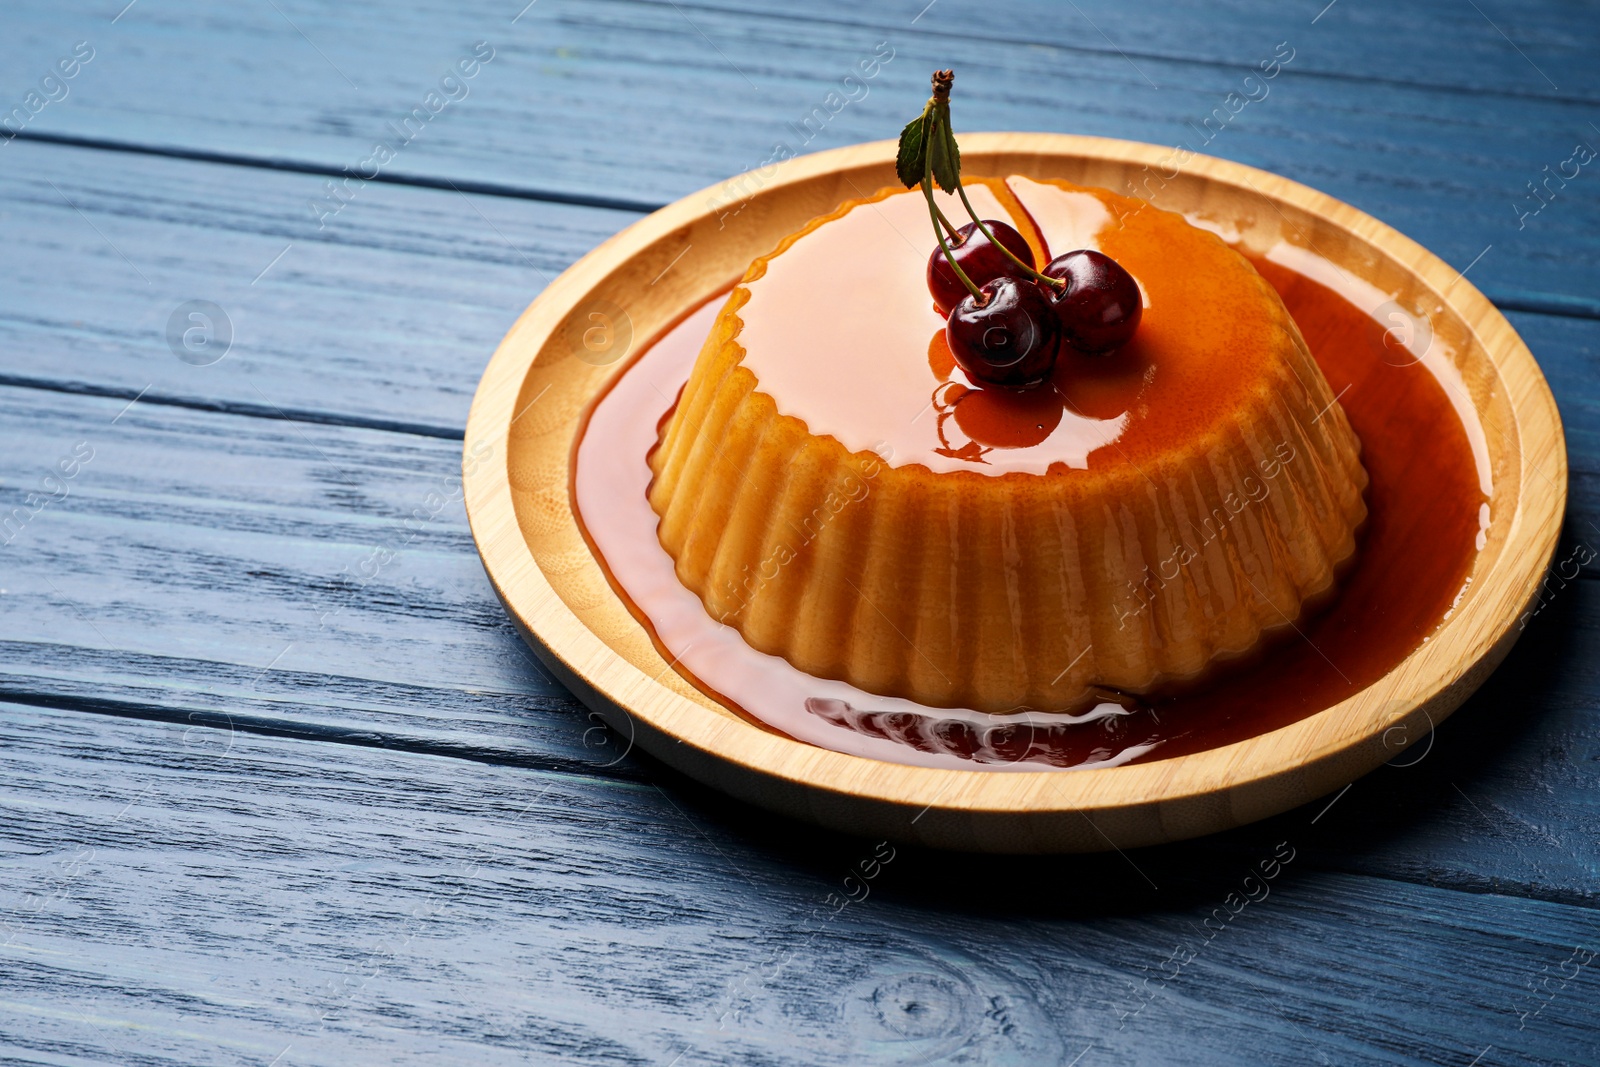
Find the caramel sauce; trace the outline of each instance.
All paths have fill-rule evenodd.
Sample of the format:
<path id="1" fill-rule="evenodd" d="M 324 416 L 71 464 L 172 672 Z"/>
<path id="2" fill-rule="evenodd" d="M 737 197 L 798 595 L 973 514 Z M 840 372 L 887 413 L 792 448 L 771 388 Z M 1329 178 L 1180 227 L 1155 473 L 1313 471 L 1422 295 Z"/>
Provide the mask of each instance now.
<path id="1" fill-rule="evenodd" d="M 1291 724 L 1346 699 L 1381 678 L 1445 624 L 1464 589 L 1489 516 L 1489 490 L 1478 428 L 1461 420 L 1440 360 L 1418 360 L 1372 315 L 1371 299 L 1322 284 L 1339 272 L 1323 260 L 1316 278 L 1284 264 L 1314 260 L 1302 254 L 1249 259 L 1280 295 L 1362 442 L 1369 514 L 1356 559 L 1331 604 L 1198 691 L 1166 699 L 1109 692 L 1086 713 L 1001 716 L 923 706 L 810 676 L 745 644 L 737 631 L 717 623 L 676 579 L 672 561 L 655 537 L 656 517 L 645 499 L 651 475 L 645 459 L 724 300 L 712 300 L 657 340 L 595 401 L 576 446 L 572 490 L 584 533 L 612 583 L 680 675 L 751 722 L 811 743 L 867 757 L 931 766 L 1032 771 L 1159 760 L 1225 745 Z M 933 469 L 1048 471 L 1124 461 L 1146 433 L 1152 449 L 1176 429 L 1150 413 L 1193 411 L 1203 390 L 1200 360 L 1171 362 L 1163 345 L 1182 345 L 1183 316 L 1212 314 L 1203 333 L 1249 349 L 1249 323 L 1226 323 L 1226 308 L 1207 305 L 1205 285 L 1184 291 L 1180 276 L 1139 278 L 1152 302 L 1137 342 L 1111 360 L 1062 359 L 1055 390 L 1018 396 L 973 388 L 953 365 L 923 287 L 921 268 L 929 245 L 925 213 L 915 229 L 895 213 L 867 215 L 853 212 L 918 249 L 908 282 L 891 287 L 884 306 L 906 309 L 912 329 L 888 330 L 878 322 L 836 322 L 840 344 L 863 329 L 898 353 L 880 377 L 863 386 L 837 356 L 862 349 L 833 349 L 825 375 L 767 358 L 749 330 L 757 322 L 794 331 L 802 321 L 752 315 L 743 335 L 758 377 L 816 432 L 830 432 L 851 448 L 878 449 L 896 433 L 892 463 L 921 462 Z M 1037 247 L 1041 233 L 1103 226 L 1081 194 L 1055 203 L 1036 189 L 1017 188 L 1030 214 L 1065 213 L 1020 227 Z M 1016 202 L 1004 187 L 987 191 L 998 209 Z M 828 380 L 833 408 L 816 400 L 816 381 Z M 1100 231 L 1104 249 L 1115 257 L 1116 232 Z M 774 331 L 767 347 L 782 353 L 784 335 Z M 1195 229 L 1195 248 L 1218 242 Z M 915 400 L 927 414 L 898 410 Z"/>

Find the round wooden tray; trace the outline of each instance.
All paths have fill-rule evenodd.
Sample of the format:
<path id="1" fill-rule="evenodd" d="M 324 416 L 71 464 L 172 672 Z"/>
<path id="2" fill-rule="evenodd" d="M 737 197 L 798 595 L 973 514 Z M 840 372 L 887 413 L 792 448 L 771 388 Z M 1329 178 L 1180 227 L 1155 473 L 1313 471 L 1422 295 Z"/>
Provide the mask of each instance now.
<path id="1" fill-rule="evenodd" d="M 1335 790 L 1397 755 L 1397 738 L 1417 739 L 1457 707 L 1507 654 L 1554 550 L 1566 503 L 1566 453 L 1555 402 L 1531 354 L 1503 316 L 1453 268 L 1398 232 L 1324 194 L 1250 167 L 1202 156 L 1171 168 L 1171 149 L 1117 140 L 1042 134 L 964 134 L 961 143 L 966 173 L 1054 177 L 1124 191 L 1131 181 L 1162 208 L 1239 221 L 1243 245 L 1263 250 L 1281 239 L 1311 250 L 1395 299 L 1397 314 L 1428 330 L 1455 366 L 1483 425 L 1493 476 L 1492 522 L 1458 611 L 1436 636 L 1376 683 L 1344 702 L 1282 729 L 1225 747 L 1151 763 L 1064 773 L 939 770 L 884 763 L 821 749 L 758 729 L 690 686 L 672 669 L 608 583 L 576 524 L 569 484 L 574 438 L 588 404 L 635 351 L 691 309 L 738 279 L 754 258 L 838 203 L 894 183 L 894 142 L 884 141 L 797 158 L 686 197 L 608 240 L 564 273 L 533 302 L 504 339 L 481 380 L 468 421 L 464 459 L 465 502 L 478 548 L 500 599 L 543 663 L 625 739 L 688 774 L 744 800 L 845 831 L 961 849 L 1014 852 L 1090 851 L 1137 846 L 1197 836 L 1275 814 Z"/>

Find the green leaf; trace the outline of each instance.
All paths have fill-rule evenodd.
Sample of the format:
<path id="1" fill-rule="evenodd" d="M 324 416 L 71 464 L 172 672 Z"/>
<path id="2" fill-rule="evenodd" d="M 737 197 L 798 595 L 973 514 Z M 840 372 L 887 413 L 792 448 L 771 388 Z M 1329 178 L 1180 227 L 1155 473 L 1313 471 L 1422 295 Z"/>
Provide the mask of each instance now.
<path id="1" fill-rule="evenodd" d="M 924 134 L 924 125 L 928 114 L 924 112 L 905 126 L 900 136 L 896 165 L 898 177 L 908 189 L 921 183 L 927 167 L 927 149 Z"/>
<path id="2" fill-rule="evenodd" d="M 955 192 L 960 184 L 960 153 L 950 125 L 948 104 L 936 108 L 934 114 L 934 128 L 930 150 L 933 177 L 941 189 L 948 193 Z"/>

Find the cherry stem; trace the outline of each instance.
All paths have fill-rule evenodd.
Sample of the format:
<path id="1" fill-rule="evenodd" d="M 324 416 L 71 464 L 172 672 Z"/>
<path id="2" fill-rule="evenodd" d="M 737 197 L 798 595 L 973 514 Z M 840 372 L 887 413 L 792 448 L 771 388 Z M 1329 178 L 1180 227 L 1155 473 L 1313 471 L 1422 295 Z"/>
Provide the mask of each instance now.
<path id="1" fill-rule="evenodd" d="M 935 71 L 932 79 L 933 95 L 925 109 L 924 144 L 930 147 L 941 136 L 947 137 L 953 147 L 955 138 L 949 123 L 949 100 L 953 84 L 953 70 Z M 1031 278 L 1059 290 L 1065 290 L 1067 282 L 1044 275 L 1029 264 L 1024 262 L 996 238 L 971 205 L 960 177 L 958 165 L 953 171 L 955 190 L 968 214 L 979 231 L 1009 260 Z M 927 169 L 931 171 L 932 148 L 929 148 Z M 930 197 L 930 206 L 937 210 Z"/>
<path id="2" fill-rule="evenodd" d="M 938 224 L 940 214 L 933 197 L 931 178 L 925 176 L 922 187 L 929 206 L 934 230 L 939 246 L 952 270 L 981 308 L 987 302 L 981 291 L 957 263 L 943 233 Z"/>
<path id="3" fill-rule="evenodd" d="M 930 217 L 938 244 L 952 270 L 979 305 L 987 303 L 980 290 L 957 263 L 940 227 L 940 221 L 954 234 L 954 229 L 938 207 L 934 198 L 931 160 L 933 155 L 929 152 L 926 157 L 921 185 L 930 211 Z M 939 84 L 937 77 L 935 83 L 935 97 L 928 102 L 923 114 L 925 144 L 929 135 L 938 133 L 938 113 L 936 108 Z"/>
<path id="4" fill-rule="evenodd" d="M 935 203 L 931 206 L 938 222 L 943 224 L 949 236 L 953 241 L 958 236 L 959 228 L 954 225 Z"/>
<path id="5" fill-rule="evenodd" d="M 997 240 L 972 207 L 963 186 L 958 179 L 957 184 L 957 192 L 967 212 L 980 232 L 1008 259 L 1017 266 L 1021 268 L 1033 279 L 1059 289 L 1064 289 L 1067 283 L 1062 279 L 1057 279 L 1044 275 L 1028 264 L 1024 263 L 1003 244 Z"/>

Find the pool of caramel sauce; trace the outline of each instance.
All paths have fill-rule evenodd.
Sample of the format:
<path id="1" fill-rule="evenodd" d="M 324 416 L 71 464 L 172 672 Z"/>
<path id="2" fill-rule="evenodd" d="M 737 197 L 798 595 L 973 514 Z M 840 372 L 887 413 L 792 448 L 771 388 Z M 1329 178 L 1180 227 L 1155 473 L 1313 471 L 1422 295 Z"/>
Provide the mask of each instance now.
<path id="1" fill-rule="evenodd" d="M 1169 697 L 1109 693 L 1095 713 L 1010 726 L 997 716 L 989 727 L 928 707 L 923 716 L 865 710 L 837 700 L 806 700 L 808 711 L 842 731 L 900 743 L 910 750 L 955 754 L 976 770 L 999 764 L 1042 769 L 1157 761 L 1231 744 L 1292 724 L 1352 696 L 1389 672 L 1447 622 L 1465 587 L 1488 520 L 1488 501 L 1468 433 L 1439 380 L 1378 321 L 1335 291 L 1283 265 L 1252 256 L 1251 262 L 1283 298 L 1362 443 L 1362 459 L 1370 478 L 1366 499 L 1369 511 L 1355 562 L 1343 575 L 1333 601 L 1242 663 L 1222 669 L 1206 687 Z M 610 522 L 610 510 L 591 504 L 579 512 L 580 527 L 615 589 L 684 678 L 753 724 L 783 734 L 761 715 L 740 707 L 697 679 L 660 640 L 648 614 L 617 581 L 590 533 L 591 525 Z M 574 464 L 573 498 L 594 464 L 640 464 L 643 459 L 597 440 L 588 464 Z M 653 342 L 700 343 L 706 326 L 706 314 L 689 315 Z M 752 648 L 746 670 L 772 669 Z M 699 329 L 700 338 L 673 338 L 674 330 Z M 653 539 L 636 550 L 665 553 Z M 672 410 L 648 416 L 657 428 Z"/>

